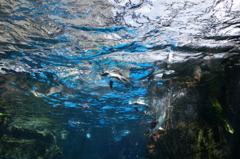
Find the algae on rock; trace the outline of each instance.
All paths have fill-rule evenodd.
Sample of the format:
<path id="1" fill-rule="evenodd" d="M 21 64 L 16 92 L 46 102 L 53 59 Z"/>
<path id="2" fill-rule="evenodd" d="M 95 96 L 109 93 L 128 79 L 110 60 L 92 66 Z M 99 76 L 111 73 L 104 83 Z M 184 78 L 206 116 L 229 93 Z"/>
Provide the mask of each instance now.
<path id="1" fill-rule="evenodd" d="M 186 73 L 181 73 L 184 69 L 184 65 L 178 64 L 174 64 L 176 68 L 180 67 L 179 72 L 175 71 L 178 78 L 174 78 L 174 88 L 171 92 L 177 94 L 179 91 L 184 90 L 183 96 L 179 96 L 173 100 L 171 100 L 171 105 L 172 107 L 165 121 L 165 134 L 160 137 L 157 141 L 152 143 L 155 145 L 154 151 L 148 154 L 147 159 L 186 159 L 184 158 L 192 159 L 225 159 L 229 157 L 231 152 L 228 142 L 229 142 L 226 138 L 226 134 L 234 134 L 234 129 L 235 129 L 229 119 L 229 115 L 234 113 L 231 105 L 229 92 L 231 85 L 228 81 L 226 69 L 227 66 L 222 59 L 214 59 L 210 61 L 202 61 L 200 64 L 196 62 L 191 66 L 186 64 L 186 67 L 196 68 L 194 65 L 199 64 L 198 68 L 201 69 L 201 79 Z M 152 133 L 151 135 L 146 138 L 153 138 Z M 174 98 L 174 95 L 170 96 Z"/>
<path id="2" fill-rule="evenodd" d="M 44 99 L 40 99 L 36 97 L 31 93 L 30 94 L 29 86 L 33 84 L 40 84 L 42 88 L 48 88 L 45 84 L 37 81 L 30 77 L 28 73 L 12 73 L 8 75 L 0 74 L 0 87 L 7 88 L 0 92 L 0 129 L 1 127 L 0 136 L 0 158 L 19 159 L 64 159 L 62 143 L 67 137 L 67 132 L 65 131 L 61 134 L 62 127 L 54 124 L 61 121 L 61 117 L 56 116 L 52 116 L 44 112 L 51 110 L 52 108 Z M 53 112 L 57 110 L 52 110 Z"/>

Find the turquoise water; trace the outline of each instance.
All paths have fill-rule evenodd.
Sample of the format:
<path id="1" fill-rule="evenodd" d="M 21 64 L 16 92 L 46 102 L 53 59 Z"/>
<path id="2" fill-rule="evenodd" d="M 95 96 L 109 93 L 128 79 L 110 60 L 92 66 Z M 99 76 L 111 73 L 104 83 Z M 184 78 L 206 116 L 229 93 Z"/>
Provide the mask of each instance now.
<path id="1" fill-rule="evenodd" d="M 35 138 L 22 136 L 21 132 L 31 131 L 37 134 L 51 134 L 54 139 L 51 143 L 60 147 L 63 157 L 70 159 L 87 159 L 96 158 L 103 159 L 138 158 L 146 158 L 146 146 L 144 134 L 149 127 L 152 120 L 157 118 L 159 127 L 164 127 L 164 121 L 168 107 L 167 101 L 170 96 L 178 97 L 184 94 L 184 90 L 173 92 L 177 85 L 171 84 L 170 79 L 175 79 L 183 75 L 191 77 L 196 70 L 201 75 L 201 70 L 208 66 L 211 59 L 223 59 L 239 52 L 239 15 L 240 3 L 235 0 L 229 1 L 160 1 L 154 0 L 150 1 L 140 0 L 127 1 L 109 0 L 92 1 L 82 0 L 52 0 L 48 1 L 28 0 L 2 0 L 0 7 L 0 88 L 2 118 L 10 119 L 6 125 L 18 130 L 12 132 L 6 128 L 6 132 L 13 133 L 16 140 Z M 111 89 L 109 82 L 112 78 L 108 76 L 101 76 L 101 72 L 115 72 L 130 81 L 130 87 L 122 82 L 118 83 L 114 81 Z M 0 155 L 6 156 L 7 152 Z M 29 158 L 26 156 L 18 158 Z"/>

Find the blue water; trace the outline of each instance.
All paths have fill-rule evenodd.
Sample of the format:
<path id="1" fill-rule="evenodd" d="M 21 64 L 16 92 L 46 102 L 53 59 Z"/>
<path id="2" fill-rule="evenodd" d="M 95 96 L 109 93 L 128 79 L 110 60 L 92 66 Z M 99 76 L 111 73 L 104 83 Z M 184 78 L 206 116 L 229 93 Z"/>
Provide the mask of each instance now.
<path id="1" fill-rule="evenodd" d="M 183 64 L 189 60 L 194 60 L 194 64 L 200 66 L 206 65 L 205 60 L 224 58 L 238 49 L 234 37 L 239 37 L 239 14 L 240 4 L 237 0 L 227 1 L 176 1 L 136 0 L 130 1 L 104 0 L 98 1 L 76 0 L 52 0 L 48 1 L 28 0 L 2 0 L 0 7 L 0 73 L 6 83 L 1 84 L 1 88 L 6 87 L 7 91 L 1 94 L 1 98 L 5 100 L 11 98 L 13 104 L 7 108 L 6 112 L 13 115 L 12 125 L 30 129 L 47 131 L 59 136 L 66 134 L 66 138 L 62 141 L 64 156 L 69 159 L 88 159 L 95 158 L 99 159 L 136 158 L 145 157 L 145 132 L 154 118 L 163 118 L 167 108 L 166 103 L 170 90 L 174 90 L 175 86 L 170 86 L 168 81 L 161 79 L 163 74 L 174 78 L 175 73 L 182 68 L 176 68 L 174 64 Z M 113 92 L 109 84 L 110 79 L 99 75 L 101 71 L 114 71 L 120 72 L 124 77 L 128 78 L 133 86 L 127 88 L 124 84 L 113 82 Z M 128 103 L 141 98 L 149 108 Z M 186 70 L 186 76 L 192 76 L 192 69 Z M 138 144 L 132 146 L 130 140 Z M 28 122 L 24 122 L 23 118 L 27 118 Z M 159 95 L 158 90 L 163 90 Z M 154 74 L 154 78 L 148 78 Z"/>

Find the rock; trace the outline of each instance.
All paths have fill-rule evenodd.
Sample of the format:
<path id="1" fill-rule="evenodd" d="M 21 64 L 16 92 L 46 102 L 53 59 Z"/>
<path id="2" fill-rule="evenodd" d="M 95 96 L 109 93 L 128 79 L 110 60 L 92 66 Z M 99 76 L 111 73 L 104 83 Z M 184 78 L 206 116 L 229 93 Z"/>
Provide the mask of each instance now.
<path id="1" fill-rule="evenodd" d="M 183 126 L 182 125 L 175 129 L 168 131 L 168 133 L 160 138 L 156 143 L 155 153 L 154 157 L 163 155 L 165 159 L 166 158 L 196 159 L 213 158 L 223 159 L 227 157 L 228 153 L 227 141 L 225 139 L 223 135 L 223 129 L 219 126 L 213 126 L 205 123 L 207 121 L 199 121 L 197 122 L 189 123 Z"/>
<path id="2" fill-rule="evenodd" d="M 1 88 L 0 89 L 0 95 L 7 91 L 8 89 L 5 87 Z"/>
<path id="3" fill-rule="evenodd" d="M 63 159 L 65 158 L 62 152 L 62 148 L 60 148 L 56 142 L 55 137 L 52 133 L 49 133 L 41 131 L 25 129 L 25 128 L 17 126 L 9 126 L 6 130 L 5 128 L 6 133 L 1 136 L 0 141 L 0 158 L 24 158 L 31 159 L 29 158 L 44 159 L 46 158 L 51 159 L 56 159 L 54 158 Z"/>
<path id="4" fill-rule="evenodd" d="M 238 144 L 240 140 L 239 133 L 240 132 L 239 125 L 240 122 L 239 117 L 239 105 L 240 101 L 236 94 L 239 94 L 240 86 L 239 84 L 240 76 L 236 73 L 240 71 L 240 65 L 238 65 L 240 56 L 236 54 L 236 57 L 226 59 L 222 61 L 218 59 L 210 61 L 212 65 L 201 65 L 201 69 L 198 65 L 193 67 L 191 65 L 187 66 L 193 68 L 194 73 L 191 75 L 183 73 L 184 68 L 181 68 L 182 73 L 176 72 L 179 78 L 175 80 L 175 87 L 172 91 L 173 96 L 169 98 L 171 102 L 172 110 L 169 111 L 166 119 L 165 120 L 165 134 L 163 135 L 154 143 L 155 147 L 153 152 L 147 154 L 147 159 L 172 159 L 176 158 L 183 159 L 208 159 L 212 158 L 214 159 L 239 158 L 239 148 Z M 188 85 L 184 85 L 189 77 L 193 80 L 195 80 L 194 87 L 189 87 Z M 173 100 L 173 97 L 176 96 L 177 92 L 184 89 L 187 90 L 180 96 Z M 176 85 L 181 83 L 181 87 Z M 147 136 L 148 140 L 151 136 Z"/>

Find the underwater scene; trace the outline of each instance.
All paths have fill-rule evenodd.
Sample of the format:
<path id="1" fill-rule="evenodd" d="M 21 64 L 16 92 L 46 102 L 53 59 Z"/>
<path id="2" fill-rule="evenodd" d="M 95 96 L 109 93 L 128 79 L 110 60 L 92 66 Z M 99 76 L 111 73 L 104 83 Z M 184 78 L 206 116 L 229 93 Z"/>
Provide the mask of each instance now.
<path id="1" fill-rule="evenodd" d="M 240 140 L 240 0 L 83 0 L 0 0 L 0 159 L 240 159 Z"/>

